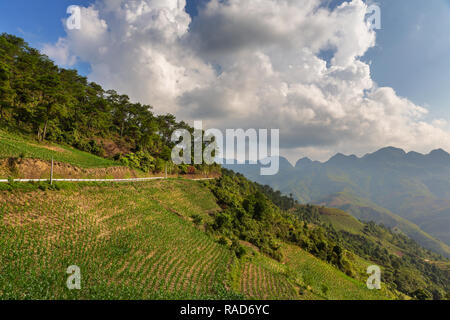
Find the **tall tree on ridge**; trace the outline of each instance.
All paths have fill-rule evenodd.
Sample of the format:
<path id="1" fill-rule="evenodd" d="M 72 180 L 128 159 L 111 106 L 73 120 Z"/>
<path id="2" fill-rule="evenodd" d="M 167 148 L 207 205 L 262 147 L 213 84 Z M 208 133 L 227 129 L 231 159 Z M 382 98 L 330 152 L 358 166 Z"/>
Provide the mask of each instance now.
<path id="1" fill-rule="evenodd" d="M 8 67 L 4 64 L 0 62 L 0 119 L 1 121 L 4 117 L 4 110 L 8 108 L 12 105 L 14 99 L 14 95 L 15 93 L 11 86 L 10 80 L 11 74 Z"/>
<path id="2" fill-rule="evenodd" d="M 53 120 L 57 121 L 61 118 L 65 116 L 67 112 L 66 107 L 66 103 L 68 99 L 63 93 L 61 83 L 57 72 L 51 72 L 54 70 L 42 75 L 39 80 L 39 88 L 41 92 L 41 100 L 38 106 L 38 110 L 36 120 L 39 124 L 38 135 L 39 142 L 45 140 L 47 133 L 49 122 Z M 44 127 L 41 129 L 41 124 Z"/>

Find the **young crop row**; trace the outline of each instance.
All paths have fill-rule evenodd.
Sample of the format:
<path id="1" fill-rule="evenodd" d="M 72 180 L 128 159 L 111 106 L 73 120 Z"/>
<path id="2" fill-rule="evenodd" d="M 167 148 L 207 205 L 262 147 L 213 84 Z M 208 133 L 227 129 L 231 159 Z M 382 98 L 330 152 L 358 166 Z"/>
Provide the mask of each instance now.
<path id="1" fill-rule="evenodd" d="M 231 252 L 194 227 L 192 223 L 167 210 L 149 196 L 148 187 L 143 184 L 138 186 L 123 186 L 107 188 L 88 187 L 80 191 L 36 192 L 29 194 L 17 194 L 7 193 L 0 195 L 0 254 L 2 262 L 0 266 L 0 298 L 37 299 L 70 299 L 74 298 L 95 299 L 123 298 L 128 299 L 146 299 L 172 297 L 190 298 L 215 295 L 215 287 L 220 286 L 231 257 Z M 72 264 L 81 268 L 81 290 L 68 290 L 66 286 L 66 268 Z"/>
<path id="2" fill-rule="evenodd" d="M 241 291 L 250 298 L 255 299 L 296 299 L 297 295 L 296 291 L 292 284 L 287 279 L 284 275 L 278 273 L 274 273 L 259 265 L 251 262 L 247 262 L 243 264 L 241 276 Z"/>
<path id="3" fill-rule="evenodd" d="M 386 291 L 371 290 L 367 289 L 364 282 L 352 278 L 337 270 L 329 264 L 294 246 L 286 245 L 283 249 L 283 255 L 289 257 L 286 264 L 296 275 L 302 281 L 304 286 L 308 288 L 315 294 L 320 297 L 334 300 L 339 299 L 359 300 L 384 299 Z"/>

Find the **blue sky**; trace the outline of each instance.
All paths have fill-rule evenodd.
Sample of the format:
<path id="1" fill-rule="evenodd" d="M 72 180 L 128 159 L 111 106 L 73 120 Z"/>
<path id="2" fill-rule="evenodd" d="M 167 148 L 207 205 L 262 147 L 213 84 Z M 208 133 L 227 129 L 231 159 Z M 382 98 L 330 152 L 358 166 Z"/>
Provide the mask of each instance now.
<path id="1" fill-rule="evenodd" d="M 44 43 L 55 43 L 59 37 L 65 37 L 65 32 L 61 20 L 67 16 L 66 11 L 70 5 L 88 6 L 90 4 L 95 2 L 95 0 L 18 0 L 11 1 L 7 0 L 0 0 L 0 10 L 1 14 L 0 23 L 0 32 L 5 32 L 19 36 L 23 38 L 33 47 L 41 49 Z M 187 4 L 186 11 L 190 13 L 194 18 L 197 14 L 197 9 L 209 0 L 187 0 Z M 90 71 L 89 65 L 80 63 L 75 66 L 82 75 L 88 75 Z"/>
<path id="2" fill-rule="evenodd" d="M 381 86 L 389 86 L 394 88 L 400 96 L 405 96 L 417 104 L 429 106 L 432 115 L 444 117 L 450 121 L 450 39 L 449 35 L 450 27 L 450 0 L 421 1 L 417 0 L 384 0 L 379 1 L 382 13 L 382 30 L 377 30 L 377 47 L 370 50 L 365 58 L 372 61 L 372 78 Z"/>
<path id="3" fill-rule="evenodd" d="M 400 96 L 406 97 L 417 104 L 426 106 L 430 111 L 430 116 L 437 118 L 442 117 L 450 121 L 450 38 L 448 34 L 450 30 L 450 0 L 435 0 L 431 1 L 413 0 L 381 0 L 376 2 L 380 5 L 382 12 L 382 29 L 377 31 L 377 46 L 369 51 L 364 59 L 372 62 L 372 77 L 381 86 L 389 86 L 395 89 Z M 76 4 L 86 6 L 93 0 L 49 0 L 41 1 L 19 0 L 12 1 L 0 0 L 0 32 L 7 32 L 23 37 L 34 47 L 41 48 L 44 43 L 53 43 L 65 34 L 61 21 L 66 15 L 66 8 L 70 5 Z M 197 6 L 208 0 L 188 0 L 188 12 L 195 16 Z M 79 64 L 75 67 L 83 74 L 87 75 L 89 71 L 89 65 Z M 343 1 L 331 0 L 329 6 L 334 6 Z"/>

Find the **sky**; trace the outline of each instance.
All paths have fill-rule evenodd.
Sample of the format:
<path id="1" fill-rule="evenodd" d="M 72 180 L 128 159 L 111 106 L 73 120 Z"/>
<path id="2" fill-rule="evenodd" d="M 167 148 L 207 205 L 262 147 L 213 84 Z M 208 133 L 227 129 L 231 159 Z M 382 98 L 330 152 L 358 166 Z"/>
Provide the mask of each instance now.
<path id="1" fill-rule="evenodd" d="M 183 120 L 203 120 L 206 127 L 229 128 L 280 128 L 281 153 L 292 161 L 304 156 L 323 161 L 337 152 L 360 155 L 388 145 L 425 153 L 438 147 L 450 150 L 450 36 L 450 0 L 382 0 L 375 2 L 381 8 L 381 30 L 370 31 L 364 19 L 368 4 L 362 1 L 314 0 L 191 0 L 79 0 L 12 1 L 0 0 L 0 31 L 18 35 L 48 55 L 61 66 L 75 69 L 106 88 L 129 94 L 132 99 L 153 105 L 157 113 L 173 113 Z M 65 30 L 66 8 L 71 5 L 82 6 L 82 30 Z"/>

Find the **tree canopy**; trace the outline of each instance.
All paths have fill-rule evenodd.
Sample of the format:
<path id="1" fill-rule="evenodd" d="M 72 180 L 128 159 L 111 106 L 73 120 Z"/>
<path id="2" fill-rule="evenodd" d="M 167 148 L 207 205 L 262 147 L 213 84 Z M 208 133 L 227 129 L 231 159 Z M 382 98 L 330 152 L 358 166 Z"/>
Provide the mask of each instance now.
<path id="1" fill-rule="evenodd" d="M 21 38 L 3 33 L 0 37 L 0 126 L 21 131 L 33 135 L 40 141 L 50 141 L 66 144 L 97 155 L 118 159 L 123 158 L 126 164 L 131 162 L 126 157 L 135 159 L 131 163 L 141 169 L 150 169 L 158 167 L 157 159 L 168 162 L 174 144 L 171 140 L 172 132 L 177 129 L 186 129 L 192 132 L 192 128 L 182 121 L 178 122 L 172 114 L 155 115 L 152 110 L 152 106 L 131 101 L 130 97 L 112 90 L 105 90 L 99 85 L 78 74 L 77 70 L 68 70 L 57 66 L 46 56 L 31 47 Z M 186 172 L 196 170 L 184 168 Z"/>

